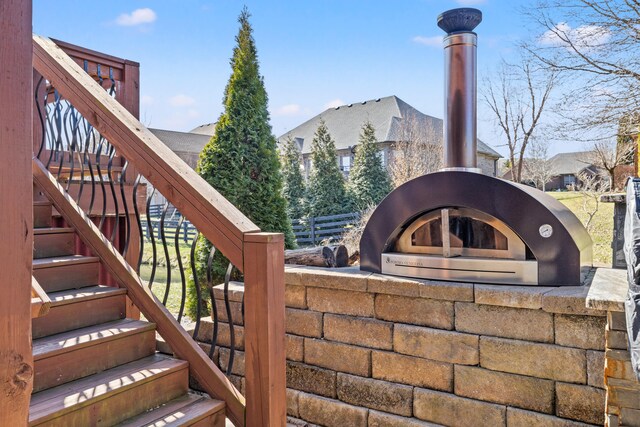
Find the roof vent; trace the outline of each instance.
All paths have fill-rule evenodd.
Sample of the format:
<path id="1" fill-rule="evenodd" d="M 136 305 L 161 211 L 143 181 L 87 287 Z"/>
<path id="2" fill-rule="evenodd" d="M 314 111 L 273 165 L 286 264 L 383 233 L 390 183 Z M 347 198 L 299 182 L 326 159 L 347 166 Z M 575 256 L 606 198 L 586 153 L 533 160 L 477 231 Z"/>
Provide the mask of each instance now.
<path id="1" fill-rule="evenodd" d="M 378 98 L 374 101 L 376 102 L 380 102 L 381 98 Z"/>
<path id="2" fill-rule="evenodd" d="M 352 107 L 353 104 L 348 104 L 348 107 Z"/>
<path id="3" fill-rule="evenodd" d="M 339 110 L 340 108 L 340 106 L 336 107 L 335 106 L 335 110 Z"/>
<path id="4" fill-rule="evenodd" d="M 363 104 L 361 105 L 365 105 L 367 102 L 367 101 L 365 101 L 361 103 Z"/>

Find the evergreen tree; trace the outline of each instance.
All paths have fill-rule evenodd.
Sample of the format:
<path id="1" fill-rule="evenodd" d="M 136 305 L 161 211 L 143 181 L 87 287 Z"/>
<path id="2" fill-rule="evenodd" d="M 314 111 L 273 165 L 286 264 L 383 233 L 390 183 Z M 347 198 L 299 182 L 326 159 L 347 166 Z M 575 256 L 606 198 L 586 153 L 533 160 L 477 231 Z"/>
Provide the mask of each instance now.
<path id="1" fill-rule="evenodd" d="M 337 162 L 335 144 L 328 130 L 325 121 L 321 120 L 312 142 L 312 168 L 309 180 L 308 191 L 309 216 L 313 217 L 346 213 L 350 212 L 351 204 L 346 191 L 345 181 Z"/>
<path id="2" fill-rule="evenodd" d="M 360 211 L 364 210 L 371 206 L 377 205 L 392 189 L 390 178 L 378 154 L 377 142 L 375 136 L 375 129 L 371 123 L 367 120 L 363 125 L 359 139 L 359 144 L 356 149 L 356 153 L 353 166 L 350 171 L 349 178 L 348 189 L 356 209 Z"/>
<path id="3" fill-rule="evenodd" d="M 240 28 L 236 38 L 236 45 L 230 62 L 232 73 L 225 89 L 223 100 L 224 110 L 216 124 L 215 133 L 200 155 L 197 171 L 203 178 L 264 231 L 285 233 L 285 246 L 293 247 L 294 239 L 290 222 L 286 213 L 286 202 L 282 195 L 282 179 L 275 138 L 272 134 L 267 107 L 268 98 L 259 69 L 257 52 L 249 20 L 250 14 L 245 6 L 238 19 Z M 196 270 L 201 284 L 206 287 L 206 267 L 210 244 L 198 242 Z M 217 251 L 213 271 L 213 286 L 222 282 L 228 264 L 227 260 Z M 195 311 L 195 289 L 191 285 L 188 309 L 192 317 Z"/>
<path id="4" fill-rule="evenodd" d="M 282 172 L 284 183 L 283 190 L 283 194 L 288 203 L 287 212 L 290 219 L 299 219 L 305 216 L 305 183 L 300 168 L 300 162 L 301 154 L 295 142 L 290 136 L 285 142 L 282 158 Z"/>

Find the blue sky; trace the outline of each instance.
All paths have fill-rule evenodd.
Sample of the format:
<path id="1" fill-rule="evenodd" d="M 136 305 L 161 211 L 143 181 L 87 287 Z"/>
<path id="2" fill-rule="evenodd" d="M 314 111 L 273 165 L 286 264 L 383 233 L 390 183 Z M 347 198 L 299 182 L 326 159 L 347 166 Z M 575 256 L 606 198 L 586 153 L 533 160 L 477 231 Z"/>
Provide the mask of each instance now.
<path id="1" fill-rule="evenodd" d="M 249 8 L 263 76 L 270 100 L 271 120 L 274 134 L 278 136 L 331 106 L 396 95 L 423 112 L 441 118 L 443 111 L 443 53 L 438 37 L 443 33 L 436 25 L 436 15 L 447 9 L 466 6 L 477 7 L 483 11 L 484 19 L 476 31 L 479 35 L 478 63 L 481 74 L 490 71 L 503 56 L 508 59 L 515 54 L 514 43 L 528 34 L 518 8 L 531 4 L 525 0 L 389 0 L 385 1 L 341 0 L 206 1 L 202 0 L 166 1 L 112 1 L 107 4 L 93 1 L 35 0 L 33 4 L 34 33 L 59 39 L 141 63 L 141 121 L 150 127 L 187 131 L 200 124 L 216 121 L 222 110 L 222 94 L 230 73 L 229 61 L 238 27 L 236 18 L 245 3 Z M 479 136 L 504 155 L 506 152 L 484 106 L 479 102 Z M 551 152 L 569 149 L 553 146 Z"/>

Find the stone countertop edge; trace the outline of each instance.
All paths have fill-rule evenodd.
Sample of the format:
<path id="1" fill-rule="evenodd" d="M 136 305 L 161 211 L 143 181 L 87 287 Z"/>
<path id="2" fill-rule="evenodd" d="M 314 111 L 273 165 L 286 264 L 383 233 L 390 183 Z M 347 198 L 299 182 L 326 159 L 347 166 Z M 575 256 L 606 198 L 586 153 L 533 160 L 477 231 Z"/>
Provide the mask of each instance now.
<path id="1" fill-rule="evenodd" d="M 436 281 L 377 274 L 362 271 L 356 266 L 341 268 L 327 268 L 296 265 L 286 265 L 285 273 L 287 284 L 390 294 L 409 297 L 418 297 L 470 302 L 511 307 L 538 309 L 555 313 L 593 315 L 604 315 L 608 311 L 622 311 L 627 289 L 625 270 L 602 267 L 594 268 L 586 278 L 583 286 L 538 287 L 532 286 L 476 284 L 469 283 Z M 446 294 L 431 296 L 436 288 L 440 288 Z M 314 279 L 306 275 L 319 276 Z M 494 294 L 487 297 L 487 292 Z M 342 282 L 347 279 L 344 284 L 334 282 Z"/>
<path id="2" fill-rule="evenodd" d="M 624 311 L 624 302 L 627 296 L 628 288 L 626 273 L 625 269 L 602 268 L 598 268 L 592 281 L 586 300 L 586 305 L 588 308 L 607 311 Z"/>

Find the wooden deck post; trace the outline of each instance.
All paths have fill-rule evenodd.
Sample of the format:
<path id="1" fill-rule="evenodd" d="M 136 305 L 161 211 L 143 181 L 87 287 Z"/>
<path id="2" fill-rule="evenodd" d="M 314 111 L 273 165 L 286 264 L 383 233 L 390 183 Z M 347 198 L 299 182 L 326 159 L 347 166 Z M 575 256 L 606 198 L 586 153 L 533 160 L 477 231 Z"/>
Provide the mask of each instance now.
<path id="1" fill-rule="evenodd" d="M 33 364 L 31 348 L 31 281 L 33 234 L 33 180 L 31 171 L 33 98 L 32 89 L 33 72 L 32 63 L 32 5 L 30 0 L 3 0 L 0 4 L 0 37 L 2 44 L 0 51 L 0 129 L 0 225 L 2 229 L 2 243 L 0 247 L 0 268 L 2 272 L 0 306 L 0 426 L 21 426 L 27 424 L 33 377 Z"/>
<path id="2" fill-rule="evenodd" d="M 246 425 L 253 427 L 284 427 L 286 420 L 286 386 L 284 268 L 284 239 L 282 234 L 272 233 L 245 234 L 244 241 L 245 316 L 245 373 L 246 387 L 245 396 L 247 404 L 246 413 Z"/>

